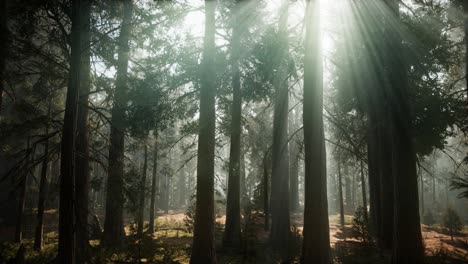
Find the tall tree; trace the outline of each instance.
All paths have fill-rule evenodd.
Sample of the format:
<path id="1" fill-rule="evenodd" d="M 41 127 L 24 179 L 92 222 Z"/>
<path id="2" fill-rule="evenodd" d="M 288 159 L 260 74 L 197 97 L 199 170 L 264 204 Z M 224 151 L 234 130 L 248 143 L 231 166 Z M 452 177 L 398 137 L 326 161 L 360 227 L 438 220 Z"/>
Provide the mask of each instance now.
<path id="1" fill-rule="evenodd" d="M 118 44 L 117 78 L 113 101 L 111 124 L 109 154 L 109 163 L 107 187 L 106 206 L 104 229 L 102 241 L 105 246 L 121 245 L 125 236 L 123 222 L 123 211 L 124 199 L 123 195 L 124 153 L 125 133 L 126 129 L 125 118 L 125 114 L 127 102 L 127 75 L 130 49 L 129 42 L 132 28 L 133 0 L 123 0 L 123 17 Z"/>
<path id="2" fill-rule="evenodd" d="M 305 192 L 303 244 L 301 263 L 331 263 L 327 196 L 326 157 L 324 135 L 323 117 L 322 113 L 323 109 L 323 82 L 322 63 L 320 39 L 320 8 L 318 0 L 307 0 L 305 20 L 306 32 L 305 42 L 303 115 L 305 160 Z"/>
<path id="3" fill-rule="evenodd" d="M 292 111 L 292 116 L 290 119 L 290 134 L 293 134 L 289 143 L 290 155 L 289 167 L 290 185 L 290 208 L 291 212 L 296 212 L 300 208 L 299 201 L 299 165 L 300 155 L 301 151 L 299 141 L 300 139 L 297 132 L 299 128 L 298 127 L 297 120 L 299 115 L 298 110 Z"/>
<path id="4" fill-rule="evenodd" d="M 59 220 L 58 263 L 75 263 L 75 173 L 74 169 L 75 161 L 75 139 L 78 96 L 80 88 L 81 66 L 81 11 L 82 0 L 72 0 L 72 18 L 71 41 L 70 73 L 66 98 L 64 120 L 61 144 L 61 163 Z"/>
<path id="5" fill-rule="evenodd" d="M 242 28 L 242 20 L 240 16 L 242 13 L 242 0 L 237 0 L 233 9 L 231 47 L 231 60 L 233 99 L 231 109 L 231 136 L 228 185 L 226 211 L 226 219 L 225 230 L 223 238 L 223 247 L 236 247 L 240 246 L 241 240 L 240 201 L 240 172 L 241 144 L 241 132 L 242 104 L 241 81 L 239 65 L 240 47 Z"/>
<path id="6" fill-rule="evenodd" d="M 288 241 L 290 233 L 289 204 L 289 159 L 288 136 L 288 120 L 289 104 L 288 77 L 286 64 L 288 52 L 288 29 L 287 27 L 289 7 L 289 0 L 283 0 L 280 9 L 278 29 L 278 42 L 274 56 L 274 63 L 273 67 L 276 67 L 276 74 L 274 82 L 275 94 L 275 100 L 273 124 L 272 166 L 271 185 L 271 197 L 270 199 L 272 224 L 271 225 L 270 238 L 273 248 L 281 250 L 282 257 L 288 257 L 284 245 L 284 241 Z"/>
<path id="7" fill-rule="evenodd" d="M 157 136 L 157 132 L 154 133 L 155 137 L 154 147 L 153 158 L 152 179 L 150 205 L 149 225 L 148 229 L 148 233 L 150 234 L 154 233 L 155 229 L 155 225 L 154 220 L 155 222 L 156 198 L 158 186 L 157 169 L 158 144 L 157 142 L 158 138 Z"/>
<path id="8" fill-rule="evenodd" d="M 215 109 L 215 63 L 214 59 L 215 43 L 215 16 L 216 0 L 205 0 L 205 31 L 203 49 L 203 56 L 201 64 L 200 89 L 200 106 L 199 123 L 198 146 L 197 173 L 196 210 L 194 229 L 194 235 L 191 259 L 189 263 L 216 263 L 216 256 L 214 238 L 214 224 L 215 220 L 214 209 L 214 176 L 215 122 L 216 118 Z"/>
<path id="9" fill-rule="evenodd" d="M 423 263 L 424 250 L 423 248 L 419 212 L 418 187 L 416 165 L 416 153 L 413 144 L 411 110 L 409 100 L 409 89 L 407 71 L 407 66 L 401 52 L 402 48 L 402 38 L 403 26 L 402 28 L 399 12 L 399 1 L 395 0 L 385 0 L 388 10 L 388 19 L 386 27 L 387 33 L 387 41 L 386 51 L 393 53 L 388 58 L 388 63 L 390 86 L 389 96 L 391 115 L 391 128 L 393 152 L 392 154 L 393 162 L 394 210 L 394 223 L 393 246 L 392 263 Z"/>
<path id="10" fill-rule="evenodd" d="M 148 151 L 146 142 L 145 141 L 144 150 L 144 162 L 142 172 L 142 176 L 140 184 L 139 208 L 138 219 L 138 225 L 137 234 L 140 238 L 143 234 L 144 224 L 144 211 L 145 207 L 146 185 L 147 163 L 148 159 Z"/>
<path id="11" fill-rule="evenodd" d="M 39 187 L 39 194 L 37 208 L 36 225 L 34 243 L 34 249 L 38 251 L 42 250 L 43 244 L 43 217 L 44 213 L 48 182 L 47 176 L 48 172 L 49 160 L 49 139 L 47 138 L 44 143 L 44 158 L 41 165 L 41 171 Z M 51 106 L 51 99 L 49 99 L 47 113 L 47 117 L 50 118 Z M 46 137 L 48 137 L 49 131 L 49 123 L 46 124 L 45 133 Z"/>
<path id="12" fill-rule="evenodd" d="M 78 262 L 84 262 L 88 257 L 89 240 L 88 221 L 89 207 L 88 209 L 89 185 L 89 175 L 90 171 L 89 164 L 89 143 L 88 120 L 88 99 L 90 91 L 90 58 L 91 54 L 90 43 L 90 24 L 91 0 L 82 0 L 81 7 L 81 16 L 80 20 L 81 26 L 81 66 L 80 73 L 81 77 L 78 104 L 77 131 L 76 140 L 76 154 L 75 181 L 76 185 L 75 189 L 76 213 L 76 253 Z"/>

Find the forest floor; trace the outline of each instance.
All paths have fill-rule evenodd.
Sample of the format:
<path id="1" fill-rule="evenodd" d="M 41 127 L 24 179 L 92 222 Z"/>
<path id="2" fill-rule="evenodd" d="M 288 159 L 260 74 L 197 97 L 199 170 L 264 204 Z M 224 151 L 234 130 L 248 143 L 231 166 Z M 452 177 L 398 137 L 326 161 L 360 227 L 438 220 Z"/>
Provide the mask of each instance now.
<path id="1" fill-rule="evenodd" d="M 160 214 L 156 221 L 157 231 L 151 235 L 147 234 L 141 239 L 135 235 L 135 226 L 130 224 L 125 227 L 129 242 L 121 249 L 106 250 L 99 247 L 99 240 L 91 240 L 91 246 L 92 263 L 188 263 L 191 250 L 192 235 L 188 230 L 187 220 L 184 212 L 170 210 L 169 214 Z M 240 250 L 230 250 L 222 249 L 221 242 L 225 216 L 216 217 L 217 256 L 219 263 L 279 263 L 278 258 L 268 246 L 268 232 L 264 230 L 264 221 L 263 214 L 256 212 L 251 214 L 250 221 L 245 226 L 244 239 L 245 243 Z M 380 253 L 372 244 L 364 243 L 353 235 L 352 226 L 352 216 L 346 214 L 344 227 L 339 226 L 339 215 L 331 215 L 330 220 L 330 239 L 334 263 L 389 263 L 389 253 Z M 443 228 L 435 226 L 430 227 L 422 225 L 422 233 L 426 249 L 427 263 L 465 263 L 468 258 L 468 225 L 463 232 L 454 237 L 453 241 Z M 57 232 L 50 232 L 45 235 L 46 244 L 42 253 L 33 252 L 31 239 L 25 239 L 26 255 L 26 263 L 50 263 L 56 254 L 57 246 Z M 287 243 L 288 251 L 291 256 L 291 263 L 298 263 L 298 257 L 300 253 L 300 238 L 302 230 L 302 215 L 298 213 L 291 216 L 292 234 L 292 239 Z M 20 245 L 3 243 L 0 247 L 0 264 L 6 263 L 15 257 Z"/>

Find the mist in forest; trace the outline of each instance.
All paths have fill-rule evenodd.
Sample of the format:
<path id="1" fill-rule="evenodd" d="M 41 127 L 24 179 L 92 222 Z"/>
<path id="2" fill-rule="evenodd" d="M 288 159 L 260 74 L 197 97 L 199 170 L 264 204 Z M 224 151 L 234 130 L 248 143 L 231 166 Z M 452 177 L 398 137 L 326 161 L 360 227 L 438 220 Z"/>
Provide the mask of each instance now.
<path id="1" fill-rule="evenodd" d="M 468 256 L 468 0 L 459 0 L 141 0 L 0 0 L 0 263 L 305 263 L 466 263 Z"/>

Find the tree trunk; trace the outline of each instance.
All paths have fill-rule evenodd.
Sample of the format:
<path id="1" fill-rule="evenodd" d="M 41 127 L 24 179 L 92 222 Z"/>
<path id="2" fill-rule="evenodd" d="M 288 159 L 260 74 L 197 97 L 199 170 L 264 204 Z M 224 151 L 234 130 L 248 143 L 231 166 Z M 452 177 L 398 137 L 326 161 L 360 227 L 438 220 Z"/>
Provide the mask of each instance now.
<path id="1" fill-rule="evenodd" d="M 289 160 L 288 137 L 288 116 L 289 106 L 288 77 L 287 71 L 285 64 L 288 53 L 288 31 L 287 27 L 289 3 L 288 0 L 283 0 L 280 10 L 278 41 L 278 47 L 276 52 L 274 65 L 277 69 L 276 77 L 274 81 L 275 91 L 275 103 L 274 108 L 273 131 L 272 162 L 271 191 L 271 199 L 270 197 L 271 207 L 272 221 L 270 233 L 270 240 L 274 249 L 279 250 L 281 255 L 285 260 L 288 256 L 287 247 L 284 246 L 285 241 L 289 241 L 290 231 L 289 206 Z"/>
<path id="2" fill-rule="evenodd" d="M 289 143 L 290 153 L 289 170 L 290 180 L 289 184 L 290 184 L 290 212 L 296 212 L 300 208 L 299 201 L 299 189 L 298 191 L 299 183 L 299 159 L 300 151 L 298 142 L 299 138 L 296 134 L 291 139 Z M 296 109 L 293 113 L 291 120 L 290 133 L 296 133 L 298 129 L 297 122 L 296 120 L 298 115 Z"/>
<path id="3" fill-rule="evenodd" d="M 214 238 L 215 233 L 214 226 L 215 219 L 214 210 L 214 178 L 215 122 L 216 118 L 215 111 L 215 67 L 214 63 L 215 49 L 215 15 L 216 1 L 210 0 L 205 0 L 205 34 L 204 39 L 200 81 L 200 107 L 198 145 L 197 176 L 196 209 L 192 253 L 190 261 L 191 264 L 202 263 L 208 264 L 217 262 L 216 257 Z"/>
<path id="4" fill-rule="evenodd" d="M 389 7 L 391 20 L 388 27 L 387 51 L 391 49 L 393 56 L 388 58 L 389 68 L 389 76 L 391 88 L 390 94 L 391 114 L 392 127 L 391 125 L 393 153 L 394 203 L 394 229 L 392 263 L 423 263 L 424 249 L 423 250 L 419 211 L 418 190 L 416 166 L 416 154 L 414 149 L 411 128 L 411 112 L 408 91 L 409 87 L 406 72 L 407 68 L 402 57 L 402 40 L 399 31 L 401 22 L 399 16 L 399 2 L 396 0 L 386 0 Z"/>
<path id="5" fill-rule="evenodd" d="M 179 173 L 179 180 L 178 185 L 179 197 L 178 206 L 181 210 L 182 209 L 185 207 L 186 203 L 186 167 L 184 166 L 185 167 L 181 169 Z"/>
<path id="6" fill-rule="evenodd" d="M 65 110 L 61 147 L 61 167 L 60 190 L 59 215 L 59 230 L 58 253 L 58 263 L 75 263 L 75 195 L 75 137 L 77 117 L 77 106 L 80 87 L 81 55 L 81 7 L 82 1 L 78 0 L 72 0 L 72 19 L 71 42 L 71 50 L 70 73 L 67 93 L 66 97 Z"/>
<path id="7" fill-rule="evenodd" d="M 81 65 L 80 74 L 81 76 L 78 107 L 76 149 L 78 155 L 76 155 L 75 179 L 76 183 L 76 195 L 75 199 L 76 203 L 76 254 L 78 262 L 83 263 L 88 259 L 89 238 L 88 221 L 89 207 L 88 209 L 89 185 L 89 143 L 88 120 L 88 100 L 90 89 L 90 58 L 91 54 L 90 45 L 90 22 L 91 0 L 82 0 L 81 7 Z"/>
<path id="8" fill-rule="evenodd" d="M 424 182 L 423 173 L 419 167 L 418 172 L 419 176 L 420 174 L 420 191 L 419 189 L 420 194 L 421 214 L 424 218 L 425 211 L 425 207 L 424 202 L 425 204 L 424 197 Z"/>
<path id="9" fill-rule="evenodd" d="M 344 214 L 344 208 L 343 189 L 342 179 L 341 168 L 341 161 L 338 160 L 337 165 L 338 163 L 338 188 L 339 196 L 340 214 L 340 223 L 343 228 L 345 223 Z"/>
<path id="10" fill-rule="evenodd" d="M 264 217 L 264 229 L 266 232 L 269 228 L 269 182 L 268 177 L 269 179 L 268 170 L 268 162 L 269 164 L 268 156 L 268 152 L 266 151 L 264 155 L 263 164 L 263 187 Z"/>
<path id="11" fill-rule="evenodd" d="M 151 192 L 150 205 L 150 209 L 149 224 L 148 233 L 152 234 L 155 230 L 155 223 L 156 198 L 158 186 L 157 169 L 157 158 L 158 152 L 157 139 L 157 135 L 155 132 L 155 138 L 154 149 L 153 160 L 152 181 Z"/>
<path id="12" fill-rule="evenodd" d="M 43 246 L 43 219 L 45 202 L 47 193 L 47 189 L 48 185 L 47 178 L 49 159 L 49 139 L 46 139 L 44 146 L 44 160 L 42 161 L 41 170 L 40 181 L 38 202 L 37 209 L 37 220 L 35 232 L 34 246 L 34 250 L 41 251 Z M 50 118 L 51 104 L 51 99 L 49 99 L 48 106 L 47 117 Z M 45 135 L 48 136 L 49 132 L 49 124 L 46 124 Z"/>
<path id="13" fill-rule="evenodd" d="M 241 1 L 237 0 L 233 12 L 233 31 L 231 39 L 231 59 L 232 77 L 233 99 L 231 110 L 231 138 L 230 149 L 229 172 L 226 211 L 226 217 L 225 230 L 223 238 L 223 247 L 239 247 L 241 243 L 240 203 L 240 168 L 241 146 L 241 129 L 242 105 L 241 84 L 239 66 L 241 31 L 241 21 L 240 16 L 242 13 Z"/>
<path id="14" fill-rule="evenodd" d="M 363 162 L 361 159 L 360 164 L 361 183 L 362 193 L 362 199 L 364 211 L 364 219 L 366 224 L 368 224 L 369 223 L 367 207 L 367 196 L 366 187 L 367 183 L 365 179 Z"/>
<path id="15" fill-rule="evenodd" d="M 139 208 L 138 223 L 137 236 L 141 238 L 143 234 L 144 228 L 144 217 L 145 207 L 146 185 L 147 164 L 148 156 L 148 151 L 146 142 L 145 141 L 144 152 L 144 163 L 142 172 L 142 176 L 140 186 Z"/>
<path id="16" fill-rule="evenodd" d="M 129 56 L 129 40 L 132 28 L 133 0 L 127 0 L 123 1 L 124 7 L 122 24 L 118 44 L 117 77 L 112 112 L 110 137 L 107 191 L 104 230 L 102 241 L 104 246 L 117 246 L 122 244 L 125 236 L 123 221 L 123 206 L 124 202 L 123 191 L 124 157 L 124 147 L 126 126 L 125 125 L 125 112 L 127 101 L 127 76 Z"/>
<path id="17" fill-rule="evenodd" d="M 305 190 L 303 242 L 301 261 L 303 263 L 331 263 L 327 195 L 326 156 L 325 147 L 323 117 L 322 113 L 323 109 L 323 82 L 322 63 L 320 39 L 320 8 L 318 0 L 307 0 L 306 15 L 306 28 L 305 47 L 304 70 L 303 122 L 305 159 Z"/>
<path id="18" fill-rule="evenodd" d="M 31 159 L 34 155 L 34 151 L 30 151 L 32 152 L 27 154 L 28 156 L 24 165 L 25 171 L 24 169 L 24 174 L 19 177 L 21 177 L 20 181 L 19 188 L 17 195 L 16 218 L 15 228 L 15 232 L 14 243 L 21 243 L 23 234 L 23 224 L 24 212 L 26 196 L 26 188 L 29 171 L 28 167 Z M 26 146 L 27 152 L 29 152 L 30 146 L 30 138 L 28 136 Z"/>

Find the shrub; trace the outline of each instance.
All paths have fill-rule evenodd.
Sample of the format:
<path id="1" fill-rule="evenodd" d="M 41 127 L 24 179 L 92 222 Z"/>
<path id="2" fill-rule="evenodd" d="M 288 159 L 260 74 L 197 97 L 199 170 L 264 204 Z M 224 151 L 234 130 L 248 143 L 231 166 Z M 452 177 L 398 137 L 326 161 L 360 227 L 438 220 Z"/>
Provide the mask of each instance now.
<path id="1" fill-rule="evenodd" d="M 454 234 L 458 233 L 462 230 L 463 226 L 462 222 L 455 210 L 454 210 L 450 207 L 448 207 L 443 217 L 443 225 L 447 230 L 450 234 L 452 242 Z"/>
<path id="2" fill-rule="evenodd" d="M 352 228 L 354 237 L 355 237 L 366 243 L 370 243 L 371 239 L 369 231 L 369 225 L 365 218 L 366 208 L 365 208 L 361 206 L 356 209 L 352 222 Z"/>

